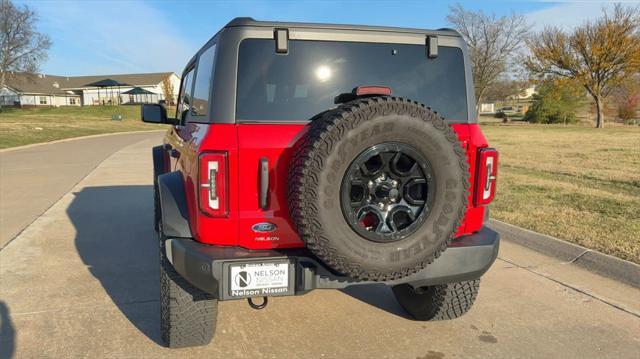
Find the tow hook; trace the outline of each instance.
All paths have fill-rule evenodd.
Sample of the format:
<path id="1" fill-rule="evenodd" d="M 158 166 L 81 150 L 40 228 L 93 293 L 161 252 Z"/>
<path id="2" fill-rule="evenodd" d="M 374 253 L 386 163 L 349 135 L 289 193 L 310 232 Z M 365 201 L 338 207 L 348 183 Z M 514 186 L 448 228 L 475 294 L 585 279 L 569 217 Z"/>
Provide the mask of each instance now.
<path id="1" fill-rule="evenodd" d="M 247 298 L 248 303 L 251 308 L 258 310 L 264 309 L 267 305 L 268 303 L 268 299 L 265 295 L 261 304 L 255 304 L 253 301 L 254 298 Z"/>

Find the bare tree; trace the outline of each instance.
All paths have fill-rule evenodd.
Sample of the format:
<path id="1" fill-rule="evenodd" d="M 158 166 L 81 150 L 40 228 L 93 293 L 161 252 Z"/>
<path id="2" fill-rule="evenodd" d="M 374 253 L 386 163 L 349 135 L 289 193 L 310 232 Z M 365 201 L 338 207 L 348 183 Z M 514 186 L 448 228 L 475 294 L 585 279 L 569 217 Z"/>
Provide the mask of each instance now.
<path id="1" fill-rule="evenodd" d="M 171 76 L 168 76 L 162 80 L 161 86 L 165 99 L 168 103 L 168 105 L 173 105 L 174 103 L 174 88 L 173 83 L 171 80 Z"/>
<path id="2" fill-rule="evenodd" d="M 507 72 L 509 61 L 521 46 L 525 36 L 530 28 L 523 16 L 514 14 L 507 16 L 497 17 L 493 15 L 488 15 L 481 11 L 475 12 L 464 9 L 461 5 L 451 6 L 447 19 L 462 36 L 469 47 L 471 60 L 477 106 L 484 97 L 488 88 Z"/>
<path id="3" fill-rule="evenodd" d="M 37 13 L 25 5 L 19 7 L 15 6 L 10 0 L 0 0 L 0 86 L 4 85 L 7 71 L 18 71 L 35 72 L 38 70 L 39 64 L 47 58 L 47 51 L 51 46 L 52 43 L 47 35 L 40 33 L 35 30 L 35 24 L 37 20 Z"/>
<path id="4" fill-rule="evenodd" d="M 516 98 L 521 95 L 531 85 L 529 81 L 505 78 L 502 78 L 495 81 L 492 85 L 487 88 L 483 97 L 485 99 L 492 102 L 497 101 L 505 101 L 509 99 Z"/>
<path id="5" fill-rule="evenodd" d="M 632 75 L 640 70 L 640 8 L 626 7 L 616 3 L 612 15 L 603 9 L 603 16 L 596 20 L 586 22 L 569 33 L 555 27 L 548 27 L 526 40 L 531 53 L 526 62 L 527 68 L 534 73 L 542 76 L 550 74 L 572 79 L 585 88 L 594 100 L 596 108 L 596 128 L 604 127 L 604 113 L 605 101 L 615 87 L 626 77 Z"/>

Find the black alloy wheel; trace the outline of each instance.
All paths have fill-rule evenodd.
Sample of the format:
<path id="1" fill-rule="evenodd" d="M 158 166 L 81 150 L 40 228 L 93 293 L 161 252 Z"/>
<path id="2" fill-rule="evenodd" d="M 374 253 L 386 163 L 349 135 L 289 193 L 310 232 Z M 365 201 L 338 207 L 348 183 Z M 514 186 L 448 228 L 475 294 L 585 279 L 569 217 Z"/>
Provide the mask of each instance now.
<path id="1" fill-rule="evenodd" d="M 369 240 L 376 242 L 391 242 L 403 239 L 414 232 L 422 223 L 429 213 L 435 187 L 433 171 L 427 159 L 410 146 L 401 143 L 387 142 L 370 147 L 359 155 L 348 168 L 341 185 L 341 207 L 347 222 L 356 233 Z"/>
<path id="2" fill-rule="evenodd" d="M 303 135 L 295 144 L 289 172 L 287 197 L 291 218 L 296 230 L 310 251 L 328 266 L 337 272 L 358 280 L 387 281 L 406 277 L 423 269 L 448 248 L 466 213 L 469 196 L 469 165 L 465 151 L 457 135 L 443 118 L 424 104 L 396 97 L 381 96 L 356 99 L 317 115 L 309 124 Z"/>

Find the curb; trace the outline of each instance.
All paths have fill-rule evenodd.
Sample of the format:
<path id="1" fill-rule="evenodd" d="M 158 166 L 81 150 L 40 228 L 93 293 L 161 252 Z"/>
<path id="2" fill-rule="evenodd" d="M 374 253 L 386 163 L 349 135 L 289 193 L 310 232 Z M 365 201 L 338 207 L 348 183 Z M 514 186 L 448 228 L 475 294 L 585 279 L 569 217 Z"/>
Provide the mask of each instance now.
<path id="1" fill-rule="evenodd" d="M 166 132 L 166 129 L 159 129 L 157 130 L 126 131 L 107 133 L 91 135 L 76 137 L 72 137 L 56 140 L 46 142 L 36 143 L 8 148 L 0 149 L 0 153 L 12 152 L 19 150 L 27 149 L 44 145 L 60 143 L 93 138 L 106 137 L 116 135 L 129 134 L 144 133 L 161 132 Z"/>
<path id="2" fill-rule="evenodd" d="M 507 240 L 569 263 L 574 264 L 596 273 L 619 281 L 635 287 L 640 288 L 640 265 L 575 244 L 550 236 L 545 235 L 538 233 L 516 226 L 496 220 L 491 219 L 489 226 L 501 234 L 502 239 Z"/>

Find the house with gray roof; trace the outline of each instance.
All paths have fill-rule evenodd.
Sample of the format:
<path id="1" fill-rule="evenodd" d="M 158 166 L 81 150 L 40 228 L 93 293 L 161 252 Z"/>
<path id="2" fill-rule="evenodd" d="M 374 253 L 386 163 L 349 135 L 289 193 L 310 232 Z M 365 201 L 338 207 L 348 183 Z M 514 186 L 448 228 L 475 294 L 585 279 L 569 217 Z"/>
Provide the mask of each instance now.
<path id="1" fill-rule="evenodd" d="M 16 72 L 6 72 L 5 77 L 5 84 L 0 87 L 0 105 L 5 106 L 31 107 L 48 106 L 74 106 L 118 104 L 155 103 L 162 99 L 173 103 L 179 92 L 180 78 L 173 72 L 84 76 L 62 76 Z M 171 98 L 166 98 L 162 85 L 166 78 L 172 86 L 173 92 Z M 134 88 L 141 88 L 145 90 L 145 95 L 130 95 L 124 93 Z M 104 83 L 104 79 L 117 84 L 117 86 L 99 87 L 91 84 Z"/>

